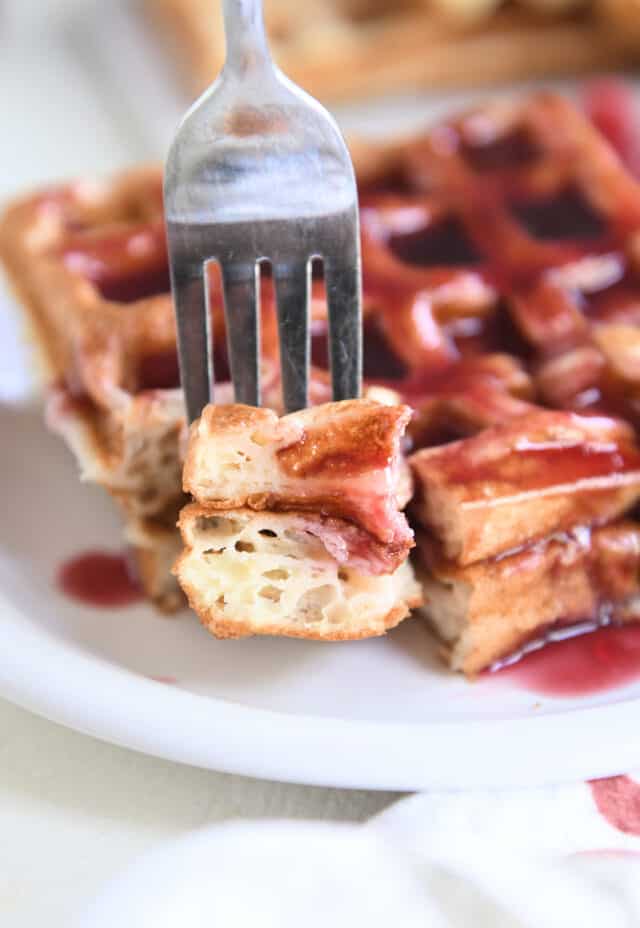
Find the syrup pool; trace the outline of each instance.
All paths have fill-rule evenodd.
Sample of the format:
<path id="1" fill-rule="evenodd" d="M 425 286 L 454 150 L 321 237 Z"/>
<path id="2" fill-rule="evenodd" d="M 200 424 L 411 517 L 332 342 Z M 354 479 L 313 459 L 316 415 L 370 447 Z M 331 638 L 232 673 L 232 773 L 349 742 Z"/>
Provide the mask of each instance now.
<path id="1" fill-rule="evenodd" d="M 506 682 L 543 696 L 570 698 L 591 695 L 627 685 L 640 680 L 640 625 L 615 626 L 611 625 L 559 641 L 546 643 L 543 647 L 525 655 L 515 663 L 485 674 L 482 678 Z"/>
<path id="2" fill-rule="evenodd" d="M 115 608 L 129 605 L 142 600 L 142 591 L 133 573 L 128 554 L 94 550 L 90 550 L 75 556 L 62 564 L 57 571 L 56 584 L 59 590 L 72 599 L 99 608 Z"/>

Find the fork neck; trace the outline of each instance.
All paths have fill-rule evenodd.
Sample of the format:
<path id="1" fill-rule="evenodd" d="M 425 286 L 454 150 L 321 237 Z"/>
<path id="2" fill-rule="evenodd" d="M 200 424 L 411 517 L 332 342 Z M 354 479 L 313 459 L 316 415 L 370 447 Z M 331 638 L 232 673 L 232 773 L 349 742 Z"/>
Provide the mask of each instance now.
<path id="1" fill-rule="evenodd" d="M 223 0 L 223 9 L 226 45 L 226 58 L 225 67 L 239 75 L 246 74 L 272 64 L 265 32 L 263 19 L 262 0 Z"/>

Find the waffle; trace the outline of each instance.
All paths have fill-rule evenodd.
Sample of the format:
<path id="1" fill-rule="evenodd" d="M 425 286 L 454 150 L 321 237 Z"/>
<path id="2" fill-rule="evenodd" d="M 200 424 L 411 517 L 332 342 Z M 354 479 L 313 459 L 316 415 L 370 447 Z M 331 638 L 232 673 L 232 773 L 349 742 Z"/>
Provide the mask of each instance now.
<path id="1" fill-rule="evenodd" d="M 183 483 L 197 501 L 184 509 L 179 520 L 185 549 L 176 566 L 177 578 L 204 625 L 218 637 L 243 637 L 249 634 L 274 634 L 331 640 L 353 639 L 381 634 L 404 618 L 423 600 L 407 557 L 414 538 L 399 507 L 411 496 L 399 444 L 412 410 L 401 406 L 387 406 L 363 399 L 324 404 L 279 418 L 270 410 L 237 405 L 208 406 L 190 431 Z"/>
<path id="2" fill-rule="evenodd" d="M 64 437 L 78 458 L 82 478 L 100 483 L 119 501 L 127 521 L 127 536 L 135 549 L 146 591 L 163 609 L 174 610 L 183 599 L 167 567 L 177 552 L 175 524 L 182 502 L 179 438 L 183 428 L 183 403 L 178 384 L 174 326 L 163 225 L 161 177 L 156 168 L 132 172 L 110 184 L 78 184 L 43 192 L 9 207 L 0 234 L 2 255 L 18 297 L 25 303 L 48 387 L 47 423 Z"/>
<path id="3" fill-rule="evenodd" d="M 353 531 L 354 525 L 305 513 L 256 511 L 248 509 L 214 511 L 190 503 L 182 512 L 180 522 L 185 548 L 177 563 L 176 572 L 192 606 L 206 628 L 219 638 L 237 638 L 252 635 L 280 635 L 320 640 L 351 640 L 380 635 L 396 625 L 422 602 L 421 590 L 413 575 L 409 561 L 405 560 L 391 574 L 370 574 L 350 565 L 342 566 L 324 544 L 328 535 L 337 537 Z"/>
<path id="4" fill-rule="evenodd" d="M 451 667 L 472 676 L 534 644 L 539 646 L 549 634 L 561 637 L 563 627 L 587 624 L 592 628 L 612 622 L 632 622 L 640 620 L 640 531 L 637 524 L 618 520 L 615 524 L 593 529 L 579 528 L 570 533 L 557 535 L 513 553 L 465 566 L 441 560 L 427 537 L 419 539 L 419 575 L 422 579 L 426 615 L 438 632 Z"/>
<path id="5" fill-rule="evenodd" d="M 636 59 L 636 51 L 621 28 L 605 28 L 593 4 L 568 0 L 550 5 L 543 0 L 503 4 L 496 0 L 394 0 L 315 0 L 302 4 L 289 0 L 271 0 L 265 4 L 265 20 L 275 60 L 289 77 L 320 99 L 337 100 L 416 87 L 470 86 L 527 78 L 579 73 L 628 63 Z M 145 0 L 150 18 L 159 24 L 184 66 L 185 75 L 193 92 L 201 92 L 213 79 L 225 62 L 221 6 L 204 0 Z"/>
<path id="6" fill-rule="evenodd" d="M 640 453 L 630 429 L 617 420 L 544 410 L 529 413 L 483 431 L 471 438 L 419 451 L 410 458 L 420 490 L 415 503 L 416 517 L 439 541 L 446 557 L 462 566 L 486 559 L 568 530 L 572 527 L 610 522 L 634 506 L 640 497 Z"/>
<path id="7" fill-rule="evenodd" d="M 412 497 L 411 479 L 406 462 L 400 453 L 400 443 L 411 414 L 409 407 L 382 405 L 372 401 L 362 400 L 327 404 L 306 409 L 279 419 L 272 410 L 235 405 L 207 407 L 193 429 L 184 467 L 183 485 L 186 492 L 211 508 L 231 508 L 244 505 L 256 509 L 317 509 L 320 502 L 324 514 L 350 519 L 386 545 L 393 545 L 406 555 L 412 540 L 403 517 L 397 516 Z"/>
<path id="8" fill-rule="evenodd" d="M 604 26 L 619 40 L 637 53 L 640 49 L 640 3 L 636 0 L 596 0 L 596 7 L 601 16 Z"/>
<path id="9" fill-rule="evenodd" d="M 516 421 L 534 423 L 546 407 L 581 431 L 587 445 L 600 426 L 584 417 L 626 419 L 627 425 L 603 425 L 635 455 L 628 429 L 638 425 L 640 373 L 633 359 L 638 330 L 640 190 L 612 150 L 577 110 L 556 95 L 542 94 L 520 101 L 487 105 L 444 123 L 415 138 L 383 144 L 352 144 L 360 189 L 364 288 L 365 396 L 388 404 L 403 403 L 414 409 L 403 447 L 452 455 L 453 442 L 485 441 L 494 429 Z M 102 185 L 75 184 L 42 192 L 10 205 L 0 226 L 0 254 L 27 311 L 47 365 L 49 423 L 66 437 L 78 456 L 84 476 L 105 486 L 121 506 L 149 596 L 165 608 L 176 608 L 180 593 L 165 564 L 180 542 L 174 526 L 185 500 L 180 477 L 187 438 L 179 386 L 161 209 L 161 172 L 150 166 Z M 471 557 L 474 564 L 488 563 L 514 547 L 545 543 L 555 533 L 568 534 L 587 523 L 617 525 L 635 500 L 635 464 L 620 487 L 613 453 L 598 486 L 582 486 L 565 507 L 562 519 L 536 521 L 524 513 L 515 534 L 488 535 Z M 266 405 L 281 414 L 277 334 L 271 281 L 267 275 L 261 281 L 263 378 Z M 311 396 L 316 405 L 330 400 L 324 292 L 321 279 L 313 279 Z M 210 285 L 217 373 L 216 403 L 230 403 L 219 282 L 212 274 Z M 415 469 L 418 480 L 412 520 L 438 535 L 423 504 L 433 485 Z M 458 549 L 441 541 L 440 561 L 462 568 Z M 495 640 L 491 660 L 502 657 L 505 641 Z M 541 499 L 532 494 L 528 513 L 536 511 Z M 476 542 L 461 540 L 468 553 Z M 242 497 L 238 511 L 251 510 Z M 353 520 L 354 512 L 333 515 Z"/>

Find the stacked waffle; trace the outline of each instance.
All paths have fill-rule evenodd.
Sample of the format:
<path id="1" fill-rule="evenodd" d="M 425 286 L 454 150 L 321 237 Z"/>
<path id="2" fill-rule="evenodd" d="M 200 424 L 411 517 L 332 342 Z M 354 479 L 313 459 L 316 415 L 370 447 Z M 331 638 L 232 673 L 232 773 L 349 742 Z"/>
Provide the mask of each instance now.
<path id="1" fill-rule="evenodd" d="M 176 573 L 190 603 L 208 629 L 219 637 L 241 637 L 253 634 L 278 634 L 328 640 L 351 639 L 378 635 L 399 623 L 422 598 L 407 557 L 414 537 L 401 510 L 412 496 L 411 479 L 399 446 L 412 410 L 402 406 L 387 406 L 363 399 L 317 406 L 279 419 L 273 411 L 238 405 L 208 406 L 191 430 L 184 472 L 185 489 L 197 500 L 181 511 L 180 526 L 186 549 L 176 565 Z"/>
<path id="2" fill-rule="evenodd" d="M 113 495 L 125 515 L 127 539 L 134 551 L 145 593 L 162 608 L 170 612 L 182 606 L 183 597 L 169 570 L 180 548 L 174 525 L 182 502 L 180 437 L 184 430 L 183 402 L 178 380 L 175 334 L 162 211 L 161 173 L 154 169 L 131 172 L 112 184 L 78 184 L 30 196 L 8 208 L 0 233 L 0 250 L 16 293 L 24 301 L 48 392 L 47 415 L 48 425 L 63 436 L 77 457 L 83 478 L 100 483 Z"/>
<path id="3" fill-rule="evenodd" d="M 483 431 L 476 437 L 417 452 L 410 460 L 420 489 L 416 501 L 416 517 L 423 529 L 419 536 L 419 573 L 425 593 L 425 613 L 448 648 L 451 666 L 471 675 L 542 641 L 548 633 L 561 634 L 563 628 L 587 622 L 596 625 L 612 621 L 637 621 L 640 617 L 640 525 L 621 517 L 640 499 L 640 454 L 631 429 L 621 422 L 603 417 L 586 417 L 564 412 L 540 411 Z"/>

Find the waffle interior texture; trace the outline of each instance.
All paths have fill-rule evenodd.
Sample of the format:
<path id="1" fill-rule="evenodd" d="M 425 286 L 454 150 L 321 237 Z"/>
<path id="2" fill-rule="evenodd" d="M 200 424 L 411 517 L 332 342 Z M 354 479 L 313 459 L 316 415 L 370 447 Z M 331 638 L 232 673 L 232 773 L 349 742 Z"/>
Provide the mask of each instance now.
<path id="1" fill-rule="evenodd" d="M 391 574 L 369 575 L 339 564 L 316 535 L 309 532 L 309 517 L 296 513 L 274 513 L 242 509 L 213 512 L 195 503 L 182 510 L 181 523 L 186 548 L 177 565 L 177 572 L 191 604 L 205 625 L 218 637 L 241 637 L 254 634 L 272 634 L 328 640 L 354 639 L 381 634 L 401 621 L 421 600 L 420 589 L 406 560 Z"/>
<path id="2" fill-rule="evenodd" d="M 519 422 L 521 444 L 539 445 L 539 469 L 568 442 L 574 449 L 571 467 L 550 481 L 572 483 L 575 461 L 597 463 L 608 486 L 583 485 L 577 510 L 553 531 L 557 540 L 586 525 L 616 524 L 634 508 L 638 472 L 634 434 L 640 410 L 640 189 L 609 146 L 578 111 L 560 97 L 545 93 L 521 101 L 493 103 L 445 122 L 414 138 L 381 145 L 353 143 L 360 188 L 364 286 L 366 394 L 389 403 L 404 402 L 414 410 L 407 432 L 414 453 L 459 441 L 466 456 L 488 430 Z M 167 569 L 168 553 L 179 545 L 175 524 L 185 500 L 179 478 L 186 442 L 162 220 L 160 170 L 150 166 L 101 184 L 78 183 L 39 192 L 9 205 L 0 227 L 0 252 L 12 281 L 27 310 L 48 366 L 48 422 L 71 443 L 85 476 L 106 486 L 120 505 L 139 558 L 146 591 L 161 607 L 176 608 L 181 594 Z M 270 278 L 262 279 L 262 332 L 264 403 L 280 413 L 277 331 Z M 317 405 L 330 399 L 326 344 L 326 316 L 322 279 L 313 279 L 311 396 Z M 417 488 L 410 516 L 441 549 L 429 570 L 434 578 L 442 565 L 465 567 L 423 502 L 429 485 L 415 465 Z M 487 566 L 520 548 L 547 541 L 518 520 L 518 532 L 505 531 L 498 545 L 480 547 L 467 564 Z M 218 376 L 224 379 L 226 362 L 219 282 L 210 278 Z M 628 426 L 604 425 L 603 447 L 595 452 L 573 415 L 621 418 Z M 539 440 L 533 426 L 543 409 L 554 409 L 574 437 Z M 483 654 L 495 658 L 512 644 L 513 636 L 497 634 Z M 595 596 L 602 621 L 612 614 L 607 596 Z M 216 396 L 220 404 L 232 400 L 230 385 L 221 382 Z M 486 485 L 493 492 L 495 474 L 487 462 Z M 439 627 L 440 617 L 426 602 L 430 622 Z M 478 662 L 461 662 L 461 668 L 475 673 Z"/>

